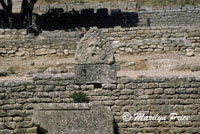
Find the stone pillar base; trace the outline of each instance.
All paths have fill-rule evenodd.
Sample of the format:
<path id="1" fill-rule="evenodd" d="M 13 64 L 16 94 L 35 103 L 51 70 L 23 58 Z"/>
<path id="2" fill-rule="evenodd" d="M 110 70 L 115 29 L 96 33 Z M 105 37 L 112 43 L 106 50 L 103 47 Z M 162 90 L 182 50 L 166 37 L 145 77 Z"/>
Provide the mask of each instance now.
<path id="1" fill-rule="evenodd" d="M 75 83 L 84 83 L 88 84 L 95 83 L 116 83 L 117 79 L 116 69 L 116 65 L 114 64 L 108 65 L 110 64 L 90 64 L 84 65 L 80 64 L 76 64 L 74 67 L 75 75 Z"/>

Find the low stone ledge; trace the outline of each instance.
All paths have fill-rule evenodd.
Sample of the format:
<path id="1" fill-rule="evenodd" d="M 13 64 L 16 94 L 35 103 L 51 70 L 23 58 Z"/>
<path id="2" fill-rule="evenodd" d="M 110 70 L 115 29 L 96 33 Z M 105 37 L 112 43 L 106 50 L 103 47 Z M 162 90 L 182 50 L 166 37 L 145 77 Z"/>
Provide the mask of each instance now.
<path id="1" fill-rule="evenodd" d="M 178 81 L 180 82 L 181 80 L 186 81 L 192 82 L 193 81 L 198 81 L 199 83 L 200 79 L 200 76 L 191 76 L 193 75 L 189 76 L 185 75 L 181 76 L 169 76 L 171 75 L 167 76 L 149 76 L 142 75 L 135 77 L 136 76 L 130 77 L 132 76 L 124 76 L 118 77 L 118 79 L 117 83 L 121 83 L 124 84 L 133 82 L 137 83 L 144 82 L 169 82 Z"/>
<path id="2" fill-rule="evenodd" d="M 24 85 L 32 83 L 34 83 L 34 80 L 32 78 L 20 77 L 12 77 L 14 78 L 10 77 L 12 78 L 6 77 L 4 77 L 0 79 L 0 85 L 2 85 L 4 87 L 13 87 L 17 86 Z"/>
<path id="3" fill-rule="evenodd" d="M 33 114 L 32 121 L 38 128 L 38 129 L 44 131 L 49 133 L 47 134 L 73 134 L 88 133 L 93 134 L 91 133 L 102 134 L 114 134 L 113 123 L 113 116 L 111 112 L 111 110 L 109 110 L 105 107 L 101 105 L 94 105 L 90 103 L 84 104 L 53 104 L 49 103 L 51 104 L 40 104 L 35 107 L 39 109 L 35 109 Z"/>
<path id="4" fill-rule="evenodd" d="M 58 110 L 90 110 L 92 105 L 93 104 L 87 103 L 67 103 L 69 104 L 61 103 L 53 103 L 45 104 L 47 103 L 42 103 L 40 104 L 36 104 L 33 106 L 35 110 L 41 111 L 45 111 Z"/>
<path id="5" fill-rule="evenodd" d="M 33 76 L 33 79 L 37 81 L 38 80 L 72 80 L 74 78 L 74 74 L 72 73 L 65 73 L 61 74 L 37 74 Z"/>

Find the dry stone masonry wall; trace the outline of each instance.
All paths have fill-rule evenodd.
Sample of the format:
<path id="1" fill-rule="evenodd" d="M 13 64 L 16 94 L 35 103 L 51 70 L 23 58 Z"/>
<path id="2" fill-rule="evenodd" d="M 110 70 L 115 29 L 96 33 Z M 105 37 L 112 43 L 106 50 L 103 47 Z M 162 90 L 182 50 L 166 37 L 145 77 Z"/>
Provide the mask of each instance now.
<path id="1" fill-rule="evenodd" d="M 77 11 L 82 11 L 80 10 L 85 9 L 94 8 L 95 11 L 100 8 L 107 8 L 108 10 L 117 9 L 121 9 L 123 11 L 135 11 L 137 8 L 137 3 L 133 1 L 126 2 L 122 1 L 120 2 L 92 2 L 88 3 L 90 2 L 82 3 L 72 3 L 60 4 L 60 5 L 58 4 L 54 5 L 56 4 L 46 5 L 36 5 L 34 8 L 34 12 L 37 13 L 41 13 L 39 14 L 47 12 L 49 10 L 57 8 L 61 8 L 64 10 L 62 11 L 69 12 L 73 10 L 71 9 L 75 9 Z"/>
<path id="2" fill-rule="evenodd" d="M 183 54 L 188 54 L 186 53 L 190 51 L 197 52 L 198 54 L 200 45 L 199 42 L 199 37 L 198 33 L 199 33 L 198 27 L 175 27 L 168 26 L 164 27 L 144 27 L 128 28 L 124 28 L 116 27 L 113 29 L 106 29 L 105 31 L 109 40 L 113 41 L 113 46 L 116 51 L 114 52 L 135 54 L 154 53 L 164 53 L 173 52 Z"/>
<path id="3" fill-rule="evenodd" d="M 81 10 L 90 9 L 94 9 L 95 14 L 98 9 L 107 8 L 109 13 L 113 12 L 112 11 L 112 10 L 121 9 L 121 11 L 126 13 L 129 12 L 134 12 L 138 14 L 138 18 L 139 22 L 138 21 L 138 26 L 146 27 L 147 26 L 199 26 L 200 24 L 200 8 L 199 6 L 195 7 L 187 5 L 186 6 L 168 7 L 164 7 L 160 9 L 155 10 L 150 7 L 143 7 L 139 8 L 136 2 L 132 2 L 130 1 L 128 2 L 111 2 L 97 3 L 99 2 L 91 3 L 68 3 L 65 5 L 43 5 L 35 6 L 34 12 L 39 14 L 43 14 L 46 13 L 52 9 L 60 8 L 63 9 L 63 12 L 71 12 L 73 8 L 74 9 L 80 12 Z M 137 18 L 132 18 L 135 19 Z"/>
<path id="4" fill-rule="evenodd" d="M 3 30 L 1 28 L 0 33 L 0 55 L 3 56 L 25 56 L 29 55 L 33 56 L 50 55 L 67 55 L 74 54 L 75 52 L 76 46 L 76 42 L 79 41 L 81 35 L 77 32 L 71 32 L 57 31 L 51 32 L 43 31 L 41 35 L 36 37 L 35 37 L 31 35 L 27 35 L 25 31 L 26 30 L 11 30 L 7 29 Z"/>
<path id="5" fill-rule="evenodd" d="M 33 112 L 34 114 L 33 108 L 35 104 L 42 104 L 47 106 L 53 103 L 61 104 L 62 103 L 68 104 L 68 110 L 70 107 L 76 107 L 70 95 L 71 94 L 76 91 L 81 91 L 88 95 L 91 104 L 101 104 L 110 108 L 114 117 L 115 134 L 118 130 L 120 134 L 125 134 L 128 132 L 132 134 L 145 133 L 157 133 L 164 134 L 171 133 L 194 134 L 199 132 L 200 128 L 199 124 L 200 120 L 200 88 L 200 77 L 158 77 L 139 77 L 135 78 L 125 77 L 118 77 L 116 84 L 102 84 L 98 88 L 92 84 L 74 84 L 74 74 L 52 74 L 47 75 L 37 75 L 33 78 L 17 80 L 0 80 L 0 134 L 36 134 L 37 128 L 32 122 Z M 157 120 L 147 121 L 136 120 L 134 116 L 135 113 L 141 113 L 147 116 L 152 116 L 157 114 L 160 116 L 165 116 L 167 117 L 166 121 L 157 122 Z M 176 113 L 179 115 L 189 116 L 189 120 L 176 120 L 170 121 L 169 118 L 170 113 Z M 126 122 L 121 119 L 124 112 L 130 112 L 133 116 L 132 120 Z M 86 107 L 78 107 L 85 109 Z"/>
<path id="6" fill-rule="evenodd" d="M 156 53 L 166 53 L 170 52 L 174 53 L 186 54 L 190 56 L 200 52 L 200 31 L 199 27 L 193 27 L 165 26 L 159 27 L 144 27 L 124 28 L 118 27 L 112 28 L 102 29 L 109 41 L 112 42 L 112 46 L 115 53 L 135 54 Z M 52 32 L 43 31 L 43 33 L 36 37 L 26 34 L 24 30 L 11 30 L 7 29 L 3 30 L 1 28 L 0 37 L 0 56 L 23 56 L 30 55 L 34 56 L 47 55 L 74 55 L 77 43 L 85 32 L 77 31 L 72 32 L 58 31 L 50 31 Z"/>
<path id="7" fill-rule="evenodd" d="M 148 11 L 142 11 L 138 12 L 139 19 L 139 23 L 138 26 L 146 27 L 147 26 L 199 26 L 200 24 L 200 9 L 198 8 L 194 8 L 190 9 L 185 8 L 185 9 L 167 10 Z"/>
<path id="8" fill-rule="evenodd" d="M 168 133 L 197 134 L 200 130 L 200 77 L 184 76 L 178 77 L 149 77 L 141 76 L 136 78 L 124 77 L 118 77 L 116 81 L 111 84 L 93 83 L 76 83 L 74 74 L 37 74 L 33 77 L 25 78 L 21 78 L 17 80 L 0 80 L 0 134 L 32 134 L 45 133 L 40 131 L 40 125 L 33 123 L 34 109 L 34 105 L 46 105 L 69 104 L 67 109 L 79 108 L 79 110 L 86 110 L 90 104 L 81 105 L 75 104 L 71 96 L 75 92 L 81 91 L 88 96 L 91 104 L 100 104 L 108 108 L 114 116 L 114 120 L 113 125 L 115 134 L 134 134 L 149 133 L 170 134 Z M 112 46 L 114 53 L 125 54 L 171 53 L 177 53 L 192 56 L 200 52 L 200 44 L 199 13 L 200 9 L 191 7 L 176 10 L 156 11 L 138 11 L 139 20 L 138 27 L 128 28 L 115 27 L 113 28 L 101 28 L 104 34 Z M 60 30 L 58 31 L 44 31 L 38 36 L 33 36 L 30 34 L 26 34 L 25 30 L 20 30 L 0 29 L 0 56 L 6 57 L 13 56 L 30 56 L 53 55 L 74 55 L 77 44 L 86 31 L 79 31 L 68 32 Z M 109 3 L 97 3 L 94 5 L 88 5 L 87 9 L 95 6 L 95 10 L 102 7 L 110 9 L 119 8 L 123 11 L 133 11 L 136 6 L 134 2 L 126 3 L 117 3 L 116 5 Z M 134 114 L 139 114 L 149 116 L 156 116 L 166 117 L 165 121 L 151 120 L 142 118 L 137 119 Z M 188 118 L 184 120 L 177 118 L 174 120 L 170 120 L 170 113 L 178 114 L 180 116 L 187 116 Z M 45 6 L 40 6 L 33 10 L 44 13 L 50 9 Z M 126 111 L 132 115 L 132 118 L 125 121 L 122 117 Z M 66 4 L 64 11 L 70 11 L 75 5 Z M 78 3 L 76 10 L 80 10 L 86 7 L 86 3 L 81 6 Z M 50 8 L 59 8 L 51 5 Z"/>
<path id="9" fill-rule="evenodd" d="M 45 17 L 49 16 L 50 18 L 47 19 L 51 20 L 53 18 L 59 18 L 59 16 L 62 16 L 62 20 L 63 22 L 63 20 L 70 25 L 71 18 L 75 17 L 76 18 L 73 23 L 77 24 L 78 26 L 84 24 L 82 23 L 86 23 L 84 26 L 87 27 L 87 23 L 84 18 L 84 17 L 88 15 L 91 17 L 90 15 L 92 14 L 94 15 L 99 10 L 100 15 L 101 13 L 106 14 L 106 12 L 105 11 L 101 11 L 98 9 L 107 9 L 109 15 L 113 13 L 115 14 L 118 13 L 119 17 L 124 16 L 124 14 L 120 14 L 119 10 L 120 8 L 121 12 L 127 14 L 128 20 L 125 16 L 126 21 L 130 21 L 131 23 L 135 22 L 133 20 L 139 19 L 138 20 L 137 24 L 132 24 L 132 26 L 140 26 L 144 27 L 149 26 L 199 26 L 200 24 L 200 6 L 195 7 L 187 5 L 186 6 L 170 7 L 164 7 L 160 9 L 156 10 L 154 10 L 150 7 L 143 7 L 139 8 L 136 2 L 132 1 L 127 1 L 129 2 L 107 2 L 101 3 L 95 2 L 87 3 L 68 3 L 64 4 L 40 5 L 36 5 L 34 9 L 34 13 L 38 14 L 40 19 L 39 20 L 41 24 L 46 19 Z M 91 24 L 89 25 L 95 26 L 99 25 L 105 27 L 104 26 L 103 21 L 99 24 L 99 22 L 95 21 Z M 78 12 L 83 15 L 81 19 L 75 15 L 74 17 L 74 13 L 79 13 Z M 136 13 L 138 17 L 133 16 L 129 16 L 128 13 Z M 1 12 L 0 16 L 1 20 L 3 20 L 3 16 Z M 40 25 L 44 28 L 46 28 L 44 23 Z M 73 17 L 69 18 L 69 14 L 71 14 Z M 47 25 L 48 21 L 45 21 L 46 25 Z M 110 20 L 111 22 L 109 23 L 115 23 Z M 68 16 L 66 20 L 65 19 L 66 16 Z M 49 15 L 52 13 L 51 17 Z M 64 13 L 66 15 L 61 15 Z M 109 18 L 104 18 L 105 20 Z M 48 25 L 51 26 L 49 23 Z M 53 22 L 56 23 L 56 21 Z M 2 25 L 1 23 L 0 26 Z"/>

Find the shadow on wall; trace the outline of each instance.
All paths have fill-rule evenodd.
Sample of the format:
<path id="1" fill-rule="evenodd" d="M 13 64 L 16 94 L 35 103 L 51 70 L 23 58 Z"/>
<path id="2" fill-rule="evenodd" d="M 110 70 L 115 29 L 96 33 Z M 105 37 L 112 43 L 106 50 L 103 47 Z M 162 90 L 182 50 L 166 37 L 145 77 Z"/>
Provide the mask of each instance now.
<path id="1" fill-rule="evenodd" d="M 120 9 L 117 9 L 111 10 L 110 15 L 107 8 L 96 9 L 98 10 L 95 14 L 93 8 L 85 9 L 81 10 L 81 12 L 75 11 L 74 9 L 70 12 L 64 12 L 62 8 L 55 8 L 57 9 L 52 9 L 50 10 L 46 13 L 40 16 L 37 16 L 37 23 L 39 27 L 45 30 L 58 30 L 65 29 L 63 30 L 69 29 L 73 29 L 77 27 L 83 27 L 87 28 L 97 26 L 95 27 L 102 28 L 109 28 L 117 26 L 128 27 L 136 27 L 138 23 L 138 14 L 134 12 L 123 12 L 122 13 Z"/>
<path id="2" fill-rule="evenodd" d="M 27 26 L 27 22 L 24 22 L 23 23 L 21 14 L 13 14 L 12 17 L 12 24 L 13 22 L 12 27 L 14 29 L 25 29 Z M 9 25 L 8 20 L 3 10 L 0 10 L 0 28 L 9 28 Z"/>
<path id="3" fill-rule="evenodd" d="M 136 27 L 139 21 L 138 18 L 138 14 L 135 12 L 123 12 L 122 13 L 120 9 L 114 9 L 109 12 L 107 8 L 103 8 L 97 9 L 96 13 L 94 13 L 94 9 L 92 8 L 87 9 L 83 9 L 79 12 L 74 10 L 74 9 L 70 12 L 66 12 L 61 8 L 54 8 L 56 9 L 51 9 L 46 13 L 41 15 L 35 14 L 35 21 L 36 23 L 39 27 L 40 28 L 44 30 L 65 30 L 74 29 L 77 27 L 83 27 L 87 28 L 97 26 L 95 27 L 102 28 L 111 28 L 116 26 L 127 27 Z M 18 29 L 25 28 L 26 28 L 26 24 L 22 24 L 20 21 L 21 16 L 19 15 L 21 14 L 14 14 L 13 17 L 13 24 L 12 28 Z M 6 19 L 1 19 L 6 16 L 1 11 L 0 14 L 0 28 L 6 28 L 8 27 L 6 21 Z"/>
<path id="4" fill-rule="evenodd" d="M 6 20 L 6 17 L 3 10 L 0 10 L 0 28 L 5 28 L 9 26 L 5 26 L 9 23 L 7 21 L 9 20 Z"/>
<path id="5" fill-rule="evenodd" d="M 114 121 L 113 123 L 114 127 L 114 134 L 119 134 L 118 126 L 115 120 Z"/>
<path id="6" fill-rule="evenodd" d="M 48 131 L 44 129 L 39 126 L 37 128 L 37 134 L 47 134 L 48 132 Z"/>

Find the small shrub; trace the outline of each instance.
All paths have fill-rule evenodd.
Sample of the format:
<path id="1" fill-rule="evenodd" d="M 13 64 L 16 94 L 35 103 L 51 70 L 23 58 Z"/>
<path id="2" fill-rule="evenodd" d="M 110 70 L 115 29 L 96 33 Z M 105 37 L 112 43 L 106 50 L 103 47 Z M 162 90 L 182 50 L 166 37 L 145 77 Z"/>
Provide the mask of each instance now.
<path id="1" fill-rule="evenodd" d="M 185 4 L 188 5 L 190 4 L 190 0 L 185 0 Z"/>
<path id="2" fill-rule="evenodd" d="M 88 103 L 89 101 L 89 99 L 85 93 L 81 92 L 75 92 L 71 95 L 70 96 L 74 101 L 76 103 Z"/>
<path id="3" fill-rule="evenodd" d="M 13 67 L 9 67 L 8 70 L 8 74 L 11 75 L 15 74 L 14 69 Z"/>
<path id="4" fill-rule="evenodd" d="M 82 0 L 79 1 L 80 4 L 84 4 L 86 2 Z"/>
<path id="5" fill-rule="evenodd" d="M 177 4 L 177 0 L 168 0 L 169 3 L 172 3 Z"/>

